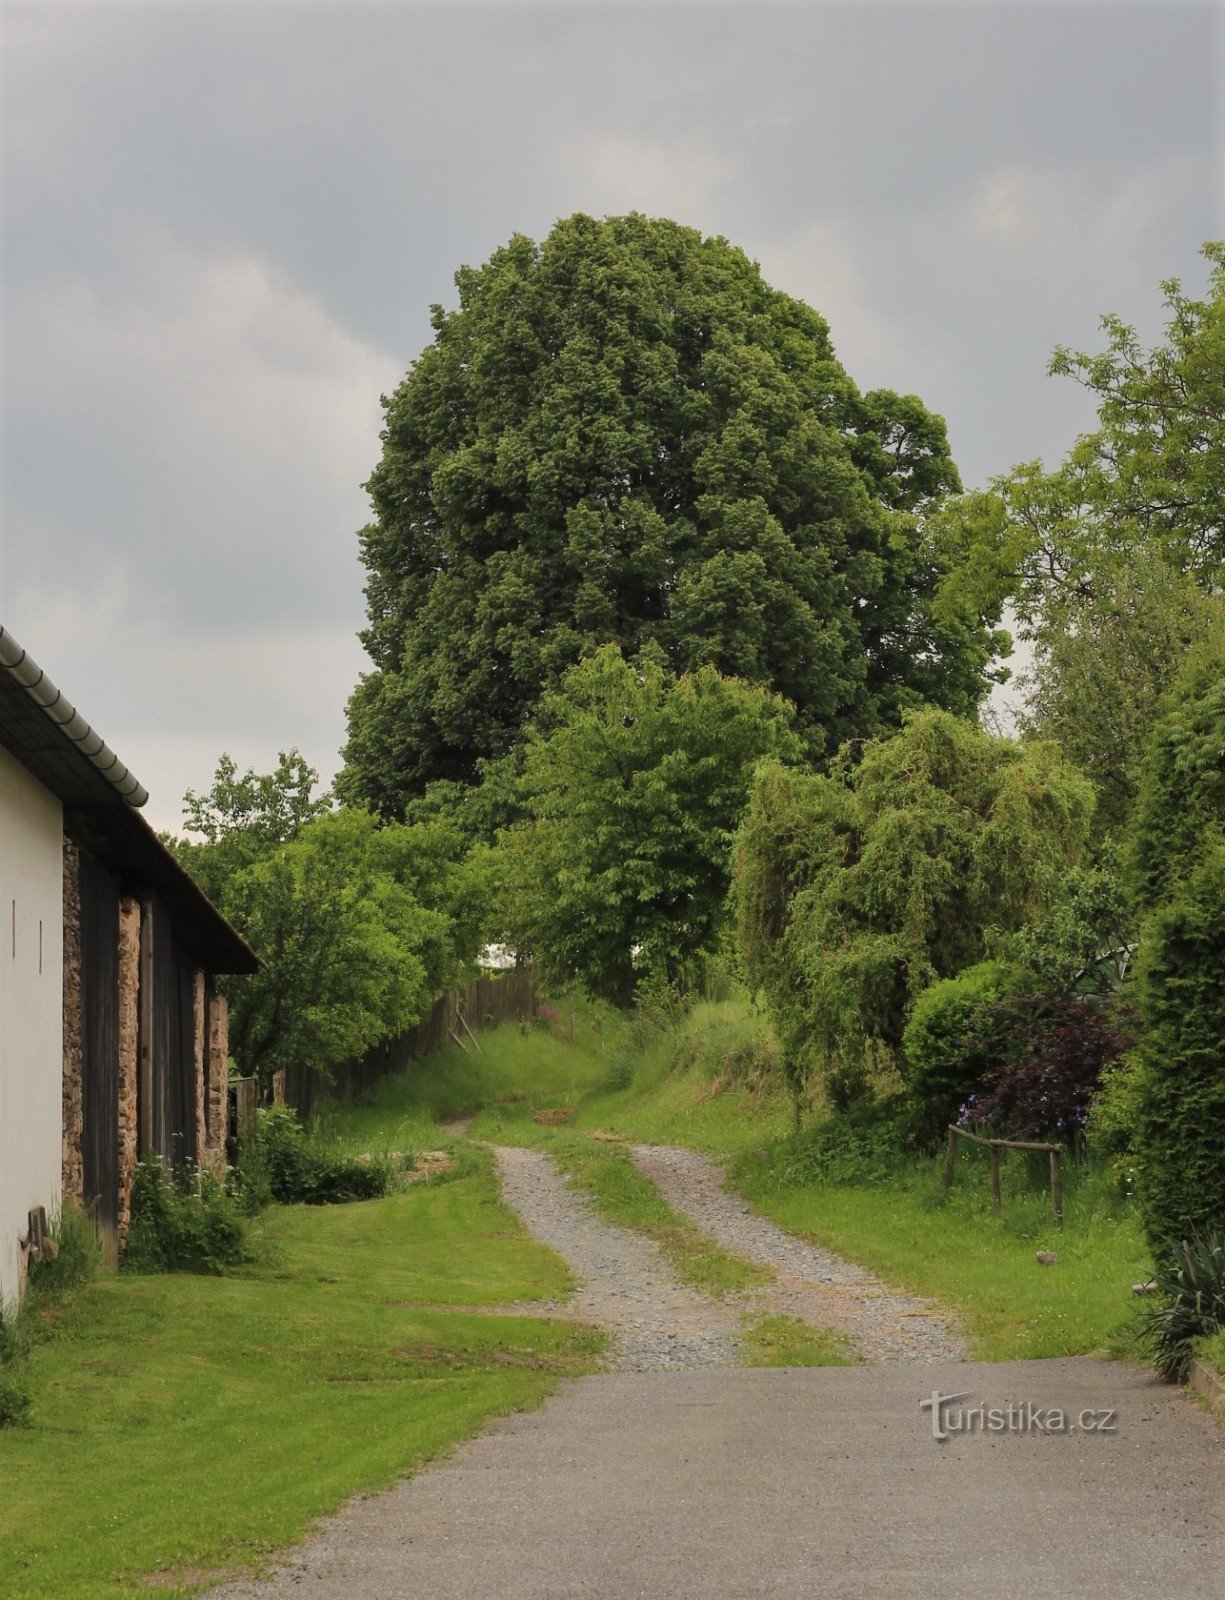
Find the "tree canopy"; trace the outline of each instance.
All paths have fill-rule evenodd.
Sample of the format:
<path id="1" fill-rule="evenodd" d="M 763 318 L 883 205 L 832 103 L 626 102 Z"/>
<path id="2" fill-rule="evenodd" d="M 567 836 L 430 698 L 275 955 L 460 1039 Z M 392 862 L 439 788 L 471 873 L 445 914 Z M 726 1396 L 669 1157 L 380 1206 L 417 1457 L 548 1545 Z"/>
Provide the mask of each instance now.
<path id="1" fill-rule="evenodd" d="M 599 221 L 579 214 L 558 223 L 543 244 L 517 235 L 482 267 L 457 272 L 458 307 L 433 309 L 434 338 L 386 404 L 382 457 L 368 484 L 375 518 L 361 535 L 370 622 L 362 637 L 375 665 L 352 696 L 342 795 L 395 817 L 431 782 L 475 779 L 478 763 L 514 749 L 542 696 L 577 659 L 610 642 L 631 656 L 653 643 L 676 673 L 708 666 L 784 695 L 797 709 L 797 725 L 815 754 L 897 722 L 903 708 L 927 701 L 968 713 L 977 703 L 994 643 L 982 616 L 963 607 L 936 618 L 931 601 L 956 552 L 927 535 L 926 513 L 958 484 L 942 421 L 912 396 L 860 391 L 836 359 L 823 317 L 764 282 L 756 266 L 724 240 L 638 214 Z"/>
<path id="2" fill-rule="evenodd" d="M 230 1003 L 230 1046 L 243 1071 L 265 1078 L 282 1066 L 309 1066 L 324 1073 L 417 1022 L 440 992 L 474 960 L 486 934 L 485 850 L 471 851 L 457 824 L 439 814 L 416 825 L 381 825 L 361 809 L 331 810 L 327 796 L 315 793 L 317 775 L 296 750 L 281 755 L 274 773 L 239 772 L 232 758 L 222 755 L 210 790 L 185 797 L 186 837 L 167 841 L 206 891 L 260 954 L 264 965 L 255 975 L 220 980 Z"/>
<path id="3" fill-rule="evenodd" d="M 570 669 L 560 690 L 548 696 L 527 744 L 521 790 L 525 817 L 501 836 L 508 932 L 517 945 L 532 952 L 556 980 L 578 979 L 596 993 L 624 1003 L 644 976 L 675 984 L 710 944 L 723 916 L 729 880 L 729 850 L 756 762 L 767 755 L 798 754 L 790 706 L 759 688 L 722 677 L 708 666 L 674 679 L 653 650 L 634 663 L 626 662 L 615 647 L 606 647 Z"/>
<path id="4" fill-rule="evenodd" d="M 1119 830 L 1133 803 L 1149 735 L 1171 681 L 1194 646 L 1225 634 L 1221 581 L 1225 555 L 1225 243 L 1205 247 L 1211 274 L 1206 298 L 1196 301 L 1174 280 L 1163 285 L 1168 321 L 1164 340 L 1146 350 L 1133 328 L 1112 315 L 1102 319 L 1107 348 L 1098 355 L 1057 349 L 1049 370 L 1080 382 L 1097 398 L 1098 428 L 1082 437 L 1054 471 L 1026 462 L 984 492 L 948 502 L 939 519 L 960 557 L 937 608 L 974 616 L 1007 595 L 1035 656 L 1028 684 L 1028 726 L 1042 737 L 1055 737 L 1098 788 L 1100 826 Z"/>

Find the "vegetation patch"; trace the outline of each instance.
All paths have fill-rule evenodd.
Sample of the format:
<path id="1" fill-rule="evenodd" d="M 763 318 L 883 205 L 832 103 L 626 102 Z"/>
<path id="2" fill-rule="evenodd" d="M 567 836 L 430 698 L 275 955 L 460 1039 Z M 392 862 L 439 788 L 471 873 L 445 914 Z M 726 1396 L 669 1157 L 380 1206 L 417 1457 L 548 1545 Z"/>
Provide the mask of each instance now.
<path id="1" fill-rule="evenodd" d="M 756 1367 L 805 1367 L 854 1365 L 847 1337 L 835 1331 L 815 1328 L 799 1318 L 785 1315 L 761 1317 L 747 1324 L 741 1338 L 741 1354 L 745 1365 Z"/>

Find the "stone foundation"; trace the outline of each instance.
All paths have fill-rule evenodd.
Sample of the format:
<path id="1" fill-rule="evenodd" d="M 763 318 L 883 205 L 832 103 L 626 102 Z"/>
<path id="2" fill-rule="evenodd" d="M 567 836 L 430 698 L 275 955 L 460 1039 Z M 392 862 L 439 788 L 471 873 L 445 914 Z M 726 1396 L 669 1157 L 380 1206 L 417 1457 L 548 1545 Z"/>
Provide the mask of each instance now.
<path id="1" fill-rule="evenodd" d="M 211 1162 L 215 1165 L 224 1166 L 228 1123 L 228 1002 L 223 995 L 210 991 L 207 1004 L 208 1030 L 206 1061 L 206 1104 L 207 1146 Z"/>

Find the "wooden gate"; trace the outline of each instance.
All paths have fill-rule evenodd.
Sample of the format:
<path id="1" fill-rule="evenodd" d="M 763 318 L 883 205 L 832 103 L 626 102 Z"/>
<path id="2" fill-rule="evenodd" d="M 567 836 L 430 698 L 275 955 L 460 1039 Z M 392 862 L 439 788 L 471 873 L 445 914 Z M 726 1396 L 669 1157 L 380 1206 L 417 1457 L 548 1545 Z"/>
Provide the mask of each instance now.
<path id="1" fill-rule="evenodd" d="M 81 969 L 82 1171 L 85 1203 L 92 1210 L 105 1258 L 114 1264 L 118 1249 L 119 1164 L 119 1033 L 118 1000 L 119 880 L 84 849 L 79 852 Z"/>

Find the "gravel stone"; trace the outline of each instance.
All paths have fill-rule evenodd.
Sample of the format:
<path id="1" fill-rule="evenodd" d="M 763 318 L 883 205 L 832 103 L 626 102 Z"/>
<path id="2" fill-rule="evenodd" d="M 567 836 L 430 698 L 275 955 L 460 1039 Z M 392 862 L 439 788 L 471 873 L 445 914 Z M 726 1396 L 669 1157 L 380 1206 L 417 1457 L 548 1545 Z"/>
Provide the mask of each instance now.
<path id="1" fill-rule="evenodd" d="M 769 1220 L 753 1213 L 742 1198 L 727 1188 L 722 1170 L 710 1158 L 690 1149 L 636 1144 L 630 1151 L 638 1168 L 655 1183 L 669 1204 L 714 1237 L 724 1250 L 775 1270 L 776 1283 L 741 1297 L 760 1312 L 793 1315 L 814 1326 L 837 1329 L 848 1336 L 857 1355 L 867 1363 L 925 1363 L 965 1359 L 965 1346 L 948 1321 L 930 1302 L 891 1289 L 867 1271 L 812 1242 L 788 1233 Z"/>
<path id="2" fill-rule="evenodd" d="M 612 1335 L 613 1348 L 606 1364 L 615 1371 L 655 1371 L 735 1366 L 740 1317 L 737 1307 L 707 1298 L 678 1280 L 653 1240 L 598 1218 L 587 1200 L 571 1188 L 546 1153 L 528 1148 L 493 1147 L 501 1173 L 503 1200 L 517 1212 L 530 1232 L 564 1259 L 581 1285 L 567 1311 L 578 1319 L 595 1324 Z"/>

